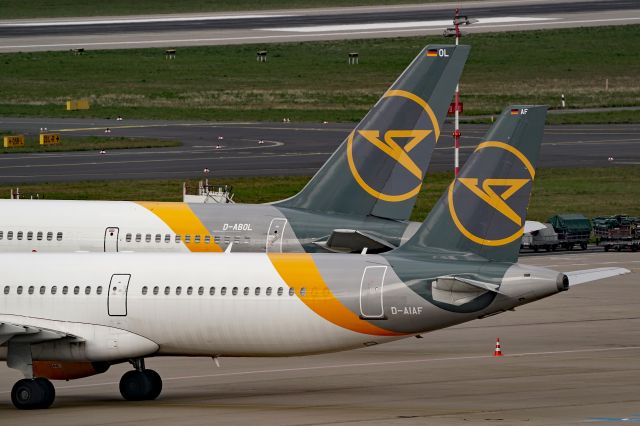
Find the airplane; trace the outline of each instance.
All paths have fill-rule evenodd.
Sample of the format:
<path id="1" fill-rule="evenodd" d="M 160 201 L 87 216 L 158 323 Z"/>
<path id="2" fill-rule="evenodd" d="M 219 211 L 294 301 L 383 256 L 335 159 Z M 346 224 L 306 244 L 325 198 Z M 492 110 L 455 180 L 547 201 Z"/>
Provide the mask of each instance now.
<path id="1" fill-rule="evenodd" d="M 546 106 L 515 106 L 507 107 L 489 132 L 491 138 L 479 144 L 419 229 L 403 246 L 381 254 L 291 253 L 119 253 L 17 253 L 0 255 L 0 356 L 9 366 L 22 372 L 25 378 L 14 383 L 10 399 L 17 409 L 44 409 L 54 403 L 55 389 L 50 380 L 70 380 L 102 373 L 112 364 L 130 362 L 134 368 L 121 377 L 119 388 L 124 400 L 154 400 L 162 392 L 162 376 L 145 366 L 145 358 L 159 356 L 244 357 L 289 356 L 335 352 L 365 347 L 414 336 L 496 314 L 565 291 L 572 286 L 630 272 L 623 268 L 600 268 L 565 273 L 516 263 L 545 120 Z"/>
<path id="2" fill-rule="evenodd" d="M 366 245 L 370 251 L 382 251 L 397 247 L 420 224 L 408 222 L 452 98 L 470 50 L 469 46 L 429 45 L 424 48 L 377 102 L 336 151 L 301 191 L 290 198 L 269 204 L 197 204 L 157 202 L 35 200 L 0 200 L 0 252 L 100 251 L 221 252 L 232 243 L 235 252 L 314 252 L 319 251 L 358 252 Z"/>

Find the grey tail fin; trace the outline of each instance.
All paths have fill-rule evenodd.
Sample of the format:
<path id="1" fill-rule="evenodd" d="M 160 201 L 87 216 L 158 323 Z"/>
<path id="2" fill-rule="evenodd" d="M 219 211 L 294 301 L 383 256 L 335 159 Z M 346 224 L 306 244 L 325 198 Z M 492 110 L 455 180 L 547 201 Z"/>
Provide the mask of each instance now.
<path id="1" fill-rule="evenodd" d="M 408 220 L 422 183 L 457 84 L 470 50 L 469 46 L 439 45 L 426 46 L 350 134 L 337 150 L 299 193 L 288 199 L 273 204 L 277 206 L 324 212 L 331 212 L 362 216 L 374 216 L 397 220 Z"/>
<path id="2" fill-rule="evenodd" d="M 433 208 L 425 221 L 414 235 L 394 253 L 401 254 L 428 252 L 456 258 L 480 258 L 503 262 L 515 262 L 517 259 L 535 173 L 535 169 L 542 140 L 547 106 L 516 106 L 507 107 L 465 163 L 460 172 Z"/>

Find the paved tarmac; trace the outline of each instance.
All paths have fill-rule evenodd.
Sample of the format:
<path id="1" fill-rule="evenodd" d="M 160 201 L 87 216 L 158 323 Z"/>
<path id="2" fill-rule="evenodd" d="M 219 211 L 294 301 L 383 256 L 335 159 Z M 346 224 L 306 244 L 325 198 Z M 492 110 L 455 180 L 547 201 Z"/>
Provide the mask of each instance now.
<path id="1" fill-rule="evenodd" d="M 307 357 L 276 359 L 223 358 L 218 369 L 210 359 L 165 358 L 148 360 L 147 365 L 157 370 L 164 377 L 164 391 L 157 401 L 133 403 L 120 400 L 117 383 L 127 366 L 115 366 L 105 374 L 77 381 L 56 383 L 58 397 L 53 407 L 46 411 L 18 412 L 10 405 L 9 390 L 20 374 L 3 366 L 0 370 L 0 425 L 42 424 L 67 426 L 102 425 L 323 425 L 554 425 L 611 424 L 640 421 L 640 290 L 640 256 L 636 253 L 576 253 L 564 256 L 541 256 L 523 259 L 525 263 L 566 271 L 615 265 L 631 269 L 633 273 L 601 282 L 582 285 L 563 293 L 510 312 L 425 335 L 423 339 L 410 339 L 355 351 Z M 498 358 L 492 356 L 496 337 L 500 337 L 505 356 Z"/>
<path id="2" fill-rule="evenodd" d="M 183 147 L 139 150 L 112 150 L 101 156 L 97 151 L 32 154 L 12 154 L 0 155 L 0 183 L 10 183 L 112 179 L 140 179 L 200 177 L 204 168 L 211 169 L 210 176 L 216 178 L 244 176 L 312 175 L 330 156 L 353 128 L 354 123 L 223 123 L 126 120 L 11 118 L 0 118 L 0 129 L 34 136 L 43 128 L 61 133 L 63 138 L 70 136 L 105 135 L 105 128 L 111 128 L 110 136 L 143 137 L 175 139 L 183 142 Z M 640 125 L 588 125 L 546 126 L 539 167 L 605 167 L 621 165 L 640 164 Z M 445 171 L 453 169 L 452 124 L 446 124 L 432 159 L 430 171 Z M 489 126 L 464 124 L 462 128 L 461 151 L 461 165 L 481 140 Z"/>
<path id="3" fill-rule="evenodd" d="M 3 40 L 0 52 L 84 49 L 108 49 L 142 47 L 165 47 L 344 39 L 439 34 L 451 24 L 452 14 L 457 3 L 366 7 L 305 9 L 262 12 L 183 14 L 146 16 L 0 20 L 0 36 Z M 633 0 L 498 0 L 464 2 L 464 13 L 478 21 L 474 25 L 464 28 L 465 32 L 487 32 L 589 26 L 635 24 L 640 23 L 640 6 Z"/>

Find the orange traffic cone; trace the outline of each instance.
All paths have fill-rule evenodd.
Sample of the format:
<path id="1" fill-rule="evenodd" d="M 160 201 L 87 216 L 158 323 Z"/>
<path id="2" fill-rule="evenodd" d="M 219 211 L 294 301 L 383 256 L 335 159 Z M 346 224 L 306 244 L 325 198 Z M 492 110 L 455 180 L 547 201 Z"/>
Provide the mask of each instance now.
<path id="1" fill-rule="evenodd" d="M 494 353 L 493 355 L 494 357 L 503 356 L 501 348 L 500 339 L 498 338 L 497 337 L 496 342 Z"/>

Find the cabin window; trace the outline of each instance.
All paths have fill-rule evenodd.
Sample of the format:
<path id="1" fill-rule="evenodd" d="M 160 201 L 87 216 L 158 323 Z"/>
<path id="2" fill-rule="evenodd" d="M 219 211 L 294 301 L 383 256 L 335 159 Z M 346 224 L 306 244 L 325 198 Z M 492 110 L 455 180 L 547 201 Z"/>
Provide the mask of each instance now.
<path id="1" fill-rule="evenodd" d="M 256 287 L 255 290 L 255 296 L 259 296 L 260 294 L 260 287 Z"/>
<path id="2" fill-rule="evenodd" d="M 300 296 L 303 297 L 306 295 L 306 287 L 305 289 L 304 287 L 300 289 Z"/>
<path id="3" fill-rule="evenodd" d="M 45 286 L 41 286 L 39 291 L 41 295 L 44 295 L 46 290 Z"/>
<path id="4" fill-rule="evenodd" d="M 240 244 L 240 238 L 239 236 L 235 236 L 234 239 L 234 243 L 238 244 L 239 242 Z"/>
<path id="5" fill-rule="evenodd" d="M 5 286 L 4 289 L 4 294 L 7 295 L 10 293 L 10 288 L 9 286 Z"/>
<path id="6" fill-rule="evenodd" d="M 151 241 L 151 234 L 146 234 L 145 238 L 145 242 L 150 243 Z"/>
<path id="7" fill-rule="evenodd" d="M 169 234 L 165 234 L 165 243 L 170 243 L 171 241 L 171 235 Z"/>
<path id="8" fill-rule="evenodd" d="M 221 290 L 221 295 L 224 296 L 226 295 L 227 289 L 226 287 L 222 287 Z"/>
<path id="9" fill-rule="evenodd" d="M 79 286 L 75 286 L 74 289 L 74 295 L 78 295 L 80 291 L 80 287 Z"/>
<path id="10" fill-rule="evenodd" d="M 40 230 L 37 234 L 37 241 L 42 241 L 43 237 L 43 232 L 41 231 Z"/>
<path id="11" fill-rule="evenodd" d="M 34 293 L 34 286 L 29 286 L 28 289 L 28 294 L 31 295 Z"/>
<path id="12" fill-rule="evenodd" d="M 199 235 L 195 235 L 194 239 L 195 243 L 200 243 L 201 241 L 201 236 Z"/>
<path id="13" fill-rule="evenodd" d="M 126 236 L 125 240 L 127 241 L 125 242 L 131 242 L 132 240 L 132 235 L 131 233 L 127 233 Z"/>
<path id="14" fill-rule="evenodd" d="M 0 240 L 4 239 L 3 238 L 3 231 L 0 231 Z"/>
<path id="15" fill-rule="evenodd" d="M 63 237 L 63 233 L 62 232 L 58 232 L 56 236 L 57 241 L 62 241 Z"/>
<path id="16" fill-rule="evenodd" d="M 33 232 L 31 231 L 30 230 L 27 234 L 27 240 L 31 241 L 32 239 L 33 241 Z"/>
<path id="17" fill-rule="evenodd" d="M 215 243 L 219 243 L 220 241 L 220 237 L 218 236 L 214 236 L 214 241 Z"/>
<path id="18" fill-rule="evenodd" d="M 210 244 L 211 240 L 211 237 L 208 235 L 204 237 L 204 241 L 206 244 Z"/>
<path id="19" fill-rule="evenodd" d="M 187 288 L 187 295 L 192 295 L 193 291 L 193 289 L 191 286 Z"/>
<path id="20" fill-rule="evenodd" d="M 176 295 L 180 296 L 179 295 L 181 294 L 182 290 L 181 286 L 177 286 L 179 287 L 176 287 Z"/>
<path id="21" fill-rule="evenodd" d="M 22 231 L 18 231 L 17 234 L 17 240 L 22 240 L 23 238 L 23 233 Z"/>
<path id="22" fill-rule="evenodd" d="M 139 233 L 137 233 L 135 238 L 135 242 L 141 242 L 142 238 L 142 235 Z"/>
<path id="23" fill-rule="evenodd" d="M 17 294 L 20 295 L 21 295 L 23 291 L 23 287 L 22 286 L 18 286 L 17 289 Z"/>
<path id="24" fill-rule="evenodd" d="M 62 291 L 63 295 L 67 295 L 68 293 L 68 286 L 63 286 L 63 287 Z"/>
<path id="25" fill-rule="evenodd" d="M 224 242 L 225 244 L 229 244 L 230 242 L 230 238 L 229 236 L 225 236 L 224 238 Z"/>
<path id="26" fill-rule="evenodd" d="M 91 291 L 91 287 L 90 286 L 86 286 L 85 289 L 85 295 L 90 295 Z"/>
<path id="27" fill-rule="evenodd" d="M 47 235 L 47 241 L 52 241 L 53 237 L 53 233 L 52 232 L 48 232 Z"/>
<path id="28" fill-rule="evenodd" d="M 289 296 L 293 296 L 295 293 L 295 289 L 293 288 L 289 288 L 289 293 L 288 291 Z"/>
<path id="29" fill-rule="evenodd" d="M 233 287 L 232 291 L 232 295 L 235 296 L 238 294 L 238 287 Z"/>
<path id="30" fill-rule="evenodd" d="M 52 286 L 51 290 L 51 294 L 54 295 L 57 293 L 57 286 Z"/>
<path id="31" fill-rule="evenodd" d="M 181 241 L 181 235 L 177 234 L 175 236 L 175 243 L 180 243 Z"/>
<path id="32" fill-rule="evenodd" d="M 102 293 L 102 286 L 98 286 L 96 290 L 96 294 L 99 295 L 103 294 Z"/>
<path id="33" fill-rule="evenodd" d="M 155 241 L 156 243 L 160 243 L 161 242 L 161 238 L 162 238 L 161 234 L 156 234 L 155 237 Z"/>
<path id="34" fill-rule="evenodd" d="M 250 292 L 250 288 L 249 287 L 245 287 L 243 292 L 244 296 L 248 296 Z"/>
<path id="35" fill-rule="evenodd" d="M 250 242 L 250 238 L 249 236 L 245 236 L 244 238 L 244 242 L 245 244 L 249 244 Z"/>
<path id="36" fill-rule="evenodd" d="M 142 289 L 141 293 L 143 294 L 141 295 L 147 295 L 148 291 L 148 287 L 146 286 L 145 285 Z"/>
<path id="37" fill-rule="evenodd" d="M 166 286 L 164 290 L 164 294 L 167 295 L 171 294 L 170 293 L 170 287 L 168 286 Z"/>
<path id="38" fill-rule="evenodd" d="M 284 295 L 283 294 L 283 288 L 281 287 L 279 287 L 277 291 L 277 295 L 280 296 Z"/>
<path id="39" fill-rule="evenodd" d="M 159 291 L 159 287 L 157 286 L 156 285 L 153 289 L 153 293 L 154 295 L 158 295 Z"/>
<path id="40" fill-rule="evenodd" d="M 190 243 L 191 239 L 191 237 L 188 233 L 186 236 L 185 234 L 185 243 Z"/>
<path id="41" fill-rule="evenodd" d="M 216 288 L 214 287 L 210 287 L 209 291 L 209 295 L 213 296 L 214 295 L 215 295 Z M 221 291 L 222 291 L 222 295 L 225 295 L 226 291 L 226 288 L 223 287 Z"/>
<path id="42" fill-rule="evenodd" d="M 12 240 L 13 238 L 13 231 L 8 231 L 7 234 L 7 240 Z"/>
<path id="43" fill-rule="evenodd" d="M 272 288 L 271 287 L 267 287 L 266 291 L 266 295 L 269 296 L 271 296 L 272 292 Z"/>
<path id="44" fill-rule="evenodd" d="M 203 288 L 202 286 L 198 288 L 198 295 L 202 296 L 204 293 L 204 286 Z M 215 288 L 213 288 L 214 293 L 215 292 Z"/>

